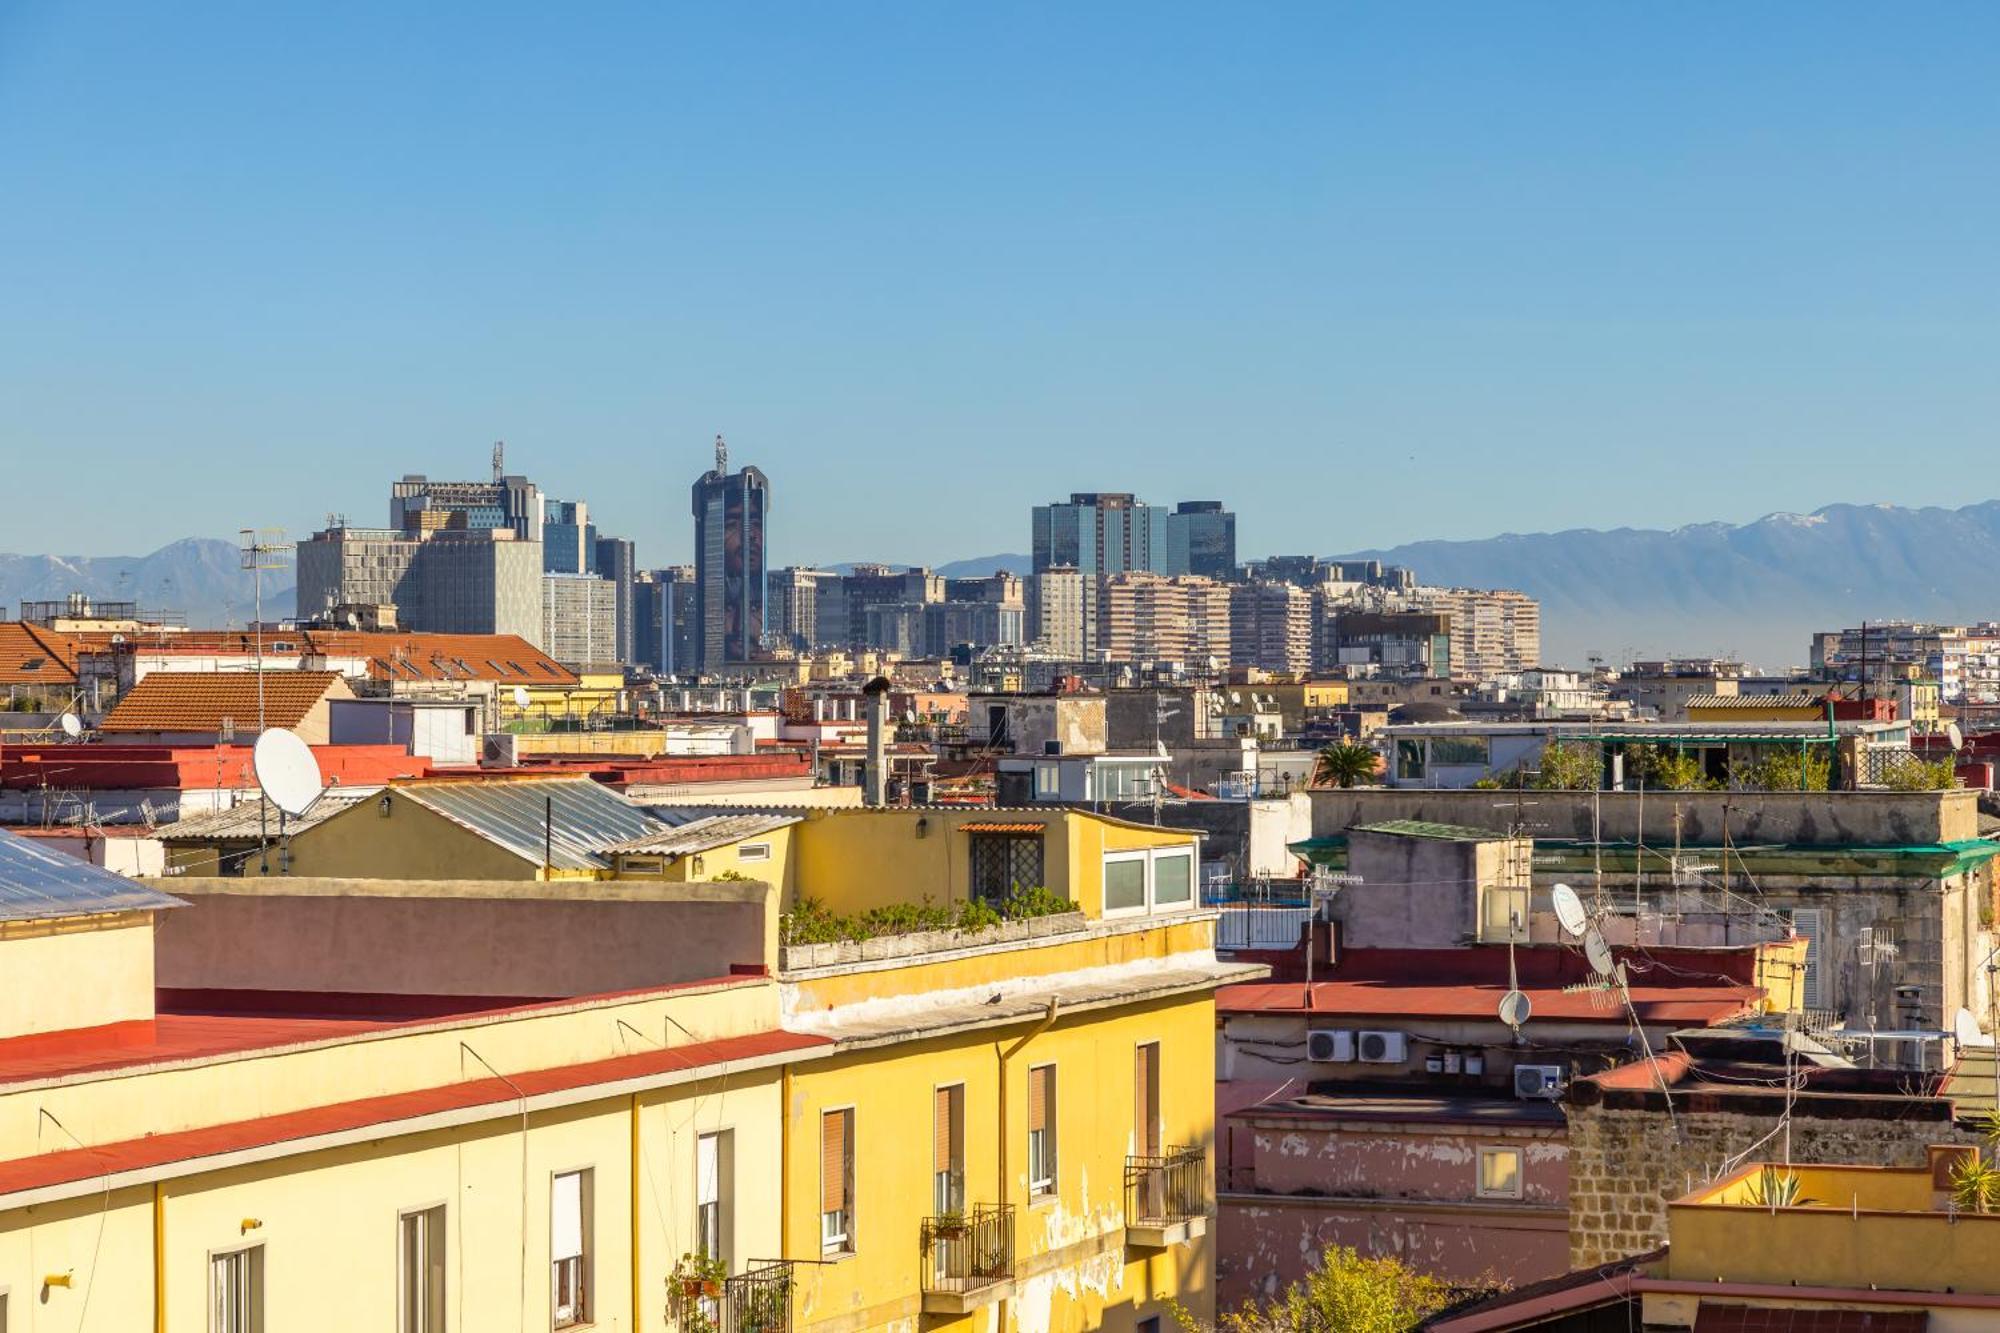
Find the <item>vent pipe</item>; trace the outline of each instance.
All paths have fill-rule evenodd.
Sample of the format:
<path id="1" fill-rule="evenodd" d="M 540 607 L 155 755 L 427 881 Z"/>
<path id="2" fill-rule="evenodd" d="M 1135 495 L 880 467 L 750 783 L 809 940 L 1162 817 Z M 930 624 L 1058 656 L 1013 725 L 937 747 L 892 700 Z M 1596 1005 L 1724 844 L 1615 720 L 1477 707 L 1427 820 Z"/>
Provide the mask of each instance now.
<path id="1" fill-rule="evenodd" d="M 867 754 L 864 776 L 863 804 L 872 808 L 886 805 L 889 764 L 888 735 L 888 717 L 890 682 L 879 675 L 863 687 L 867 710 Z"/>

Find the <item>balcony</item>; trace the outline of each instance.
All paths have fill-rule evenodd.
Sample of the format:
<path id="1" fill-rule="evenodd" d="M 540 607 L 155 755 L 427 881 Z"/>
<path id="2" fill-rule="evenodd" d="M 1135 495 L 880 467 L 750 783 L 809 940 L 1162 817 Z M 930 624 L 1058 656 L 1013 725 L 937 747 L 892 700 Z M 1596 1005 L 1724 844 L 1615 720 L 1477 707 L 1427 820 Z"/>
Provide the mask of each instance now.
<path id="1" fill-rule="evenodd" d="M 794 1284 L 793 1263 L 785 1260 L 752 1260 L 744 1272 L 724 1279 L 720 1283 L 692 1281 L 670 1282 L 669 1323 L 679 1333 L 791 1333 Z"/>
<path id="2" fill-rule="evenodd" d="M 1012 1205 L 977 1205 L 968 1213 L 953 1213 L 925 1218 L 921 1224 L 922 1308 L 926 1314 L 963 1315 L 1010 1296 L 1014 1293 L 1014 1211 Z"/>
<path id="3" fill-rule="evenodd" d="M 1165 1155 L 1127 1157 L 1125 1173 L 1125 1208 L 1127 1244 L 1132 1247 L 1161 1250 L 1205 1235 L 1208 1194 L 1206 1153 L 1199 1147 L 1172 1147 Z"/>

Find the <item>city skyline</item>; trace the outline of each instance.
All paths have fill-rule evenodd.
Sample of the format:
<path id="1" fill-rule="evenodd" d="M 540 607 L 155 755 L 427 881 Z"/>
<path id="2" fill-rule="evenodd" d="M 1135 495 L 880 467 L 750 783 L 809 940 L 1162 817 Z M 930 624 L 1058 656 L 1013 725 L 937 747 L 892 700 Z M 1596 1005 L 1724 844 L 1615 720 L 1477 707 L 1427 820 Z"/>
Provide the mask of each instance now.
<path id="1" fill-rule="evenodd" d="M 53 512 L 17 514 L 2 545 L 22 551 L 133 554 L 189 532 L 318 525 L 322 503 L 368 513 L 381 474 L 459 474 L 496 437 L 556 495 L 593 495 L 651 563 L 685 559 L 669 462 L 721 432 L 798 496 L 773 562 L 948 559 L 1022 547 L 1017 513 L 1051 495 L 1106 486 L 1231 500 L 1244 550 L 1335 549 L 1585 525 L 1673 527 L 1847 500 L 1950 503 L 1990 446 L 1994 203 L 1990 9 L 1938 6 L 1916 25 L 1851 5 L 1806 11 L 1543 14 L 1282 9 L 1228 17 L 1194 11 L 799 16 L 776 31 L 726 15 L 613 13 L 583 25 L 515 8 L 378 18 L 297 11 L 251 15 L 15 8 L 0 24 L 0 171 L 15 205 L 0 223 L 2 451 L 115 473 L 213 450 L 228 469 L 166 468 L 99 536 Z M 848 515 L 863 496 L 902 516 L 896 552 L 853 540 Z M 1259 493 L 1217 478 L 1246 453 L 1289 466 L 1298 482 Z M 1360 468 L 1383 490 L 1322 541 L 1329 499 Z M 981 505 L 937 504 L 940 487 L 985 460 Z M 615 510 L 601 497 L 641 466 L 661 483 Z M 1918 475 L 1871 475 L 1905 449 L 1934 465 Z M 328 496 L 297 494 L 302 456 Z"/>

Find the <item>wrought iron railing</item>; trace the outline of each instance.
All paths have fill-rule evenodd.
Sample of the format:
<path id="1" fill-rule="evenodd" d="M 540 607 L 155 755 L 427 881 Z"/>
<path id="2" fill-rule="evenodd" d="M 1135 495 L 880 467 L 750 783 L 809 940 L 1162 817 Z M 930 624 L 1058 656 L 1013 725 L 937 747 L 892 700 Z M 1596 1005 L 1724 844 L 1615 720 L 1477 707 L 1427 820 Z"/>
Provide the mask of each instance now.
<path id="1" fill-rule="evenodd" d="M 784 1260 L 752 1260 L 744 1272 L 722 1279 L 719 1283 L 670 1279 L 669 1322 L 680 1333 L 790 1333 L 795 1282 L 793 1262 Z"/>
<path id="2" fill-rule="evenodd" d="M 1014 1210 L 1012 1205 L 975 1205 L 969 1212 L 944 1214 L 923 1219 L 920 1230 L 923 1291 L 928 1292 L 964 1292 L 1012 1278 L 1014 1261 Z"/>
<path id="3" fill-rule="evenodd" d="M 1172 1147 L 1164 1155 L 1127 1157 L 1125 1172 L 1125 1212 L 1127 1225 L 1170 1225 L 1205 1215 L 1208 1197 L 1206 1153 L 1198 1146 Z"/>

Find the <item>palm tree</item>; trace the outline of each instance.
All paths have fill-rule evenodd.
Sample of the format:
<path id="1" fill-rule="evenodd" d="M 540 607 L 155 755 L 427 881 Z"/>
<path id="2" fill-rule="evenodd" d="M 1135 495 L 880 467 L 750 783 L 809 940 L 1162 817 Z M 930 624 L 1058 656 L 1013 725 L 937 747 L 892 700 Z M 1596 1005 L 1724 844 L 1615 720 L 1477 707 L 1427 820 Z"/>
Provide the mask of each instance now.
<path id="1" fill-rule="evenodd" d="M 1373 779 L 1376 773 L 1378 760 L 1374 751 L 1364 745 L 1344 743 L 1326 746 L 1318 752 L 1313 777 L 1314 785 L 1351 788 L 1362 782 Z"/>

